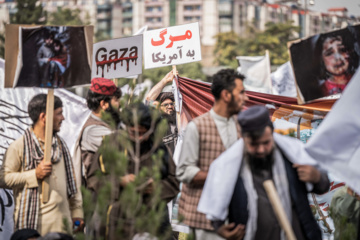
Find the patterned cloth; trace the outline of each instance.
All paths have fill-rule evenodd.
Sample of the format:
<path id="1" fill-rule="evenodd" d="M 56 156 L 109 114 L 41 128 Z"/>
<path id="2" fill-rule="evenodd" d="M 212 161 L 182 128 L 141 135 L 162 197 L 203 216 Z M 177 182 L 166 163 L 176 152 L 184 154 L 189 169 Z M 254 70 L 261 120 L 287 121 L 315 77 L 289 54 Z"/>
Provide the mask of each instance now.
<path id="1" fill-rule="evenodd" d="M 91 81 L 91 85 L 90 90 L 93 92 L 103 95 L 112 96 L 115 92 L 117 89 L 117 88 L 113 81 L 109 79 L 103 78 L 93 78 Z"/>
<path id="2" fill-rule="evenodd" d="M 207 172 L 209 169 L 211 163 L 226 149 L 222 141 L 213 118 L 211 116 L 209 112 L 193 120 L 197 127 L 199 134 L 199 154 L 198 167 L 203 171 Z M 202 186 L 193 186 L 190 184 L 183 183 L 181 195 L 179 203 L 179 214 L 185 217 L 184 223 L 189 226 L 193 228 L 198 228 L 212 231 L 213 229 L 209 220 L 207 220 L 204 214 L 197 211 L 197 207 L 202 191 Z M 240 129 L 237 124 L 238 135 L 238 139 L 240 136 Z"/>
<path id="3" fill-rule="evenodd" d="M 40 202 L 39 197 L 39 190 L 37 186 L 36 188 L 23 188 L 19 211 L 18 220 L 16 224 L 16 229 L 25 229 L 23 228 L 37 229 L 38 218 L 39 214 L 39 206 Z M 51 155 L 51 162 L 54 164 L 60 161 L 62 157 L 64 158 L 67 186 L 68 197 L 70 198 L 77 193 L 76 183 L 73 166 L 68 148 L 63 140 L 59 136 L 53 137 Z M 31 129 L 26 129 L 24 136 L 24 151 L 22 167 L 24 171 L 35 169 L 42 160 L 44 156 L 44 153 L 38 140 Z"/>
<path id="4" fill-rule="evenodd" d="M 182 128 L 185 128 L 186 124 L 196 117 L 205 113 L 211 109 L 214 102 L 214 98 L 211 92 L 211 84 L 206 82 L 194 80 L 183 77 L 178 77 L 176 83 L 181 94 L 182 99 L 181 120 Z M 254 105 L 264 105 L 273 106 L 269 109 L 271 116 L 275 111 L 280 112 L 288 111 L 292 113 L 295 108 L 300 111 L 306 111 L 306 109 L 310 109 L 315 110 L 324 115 L 329 112 L 336 99 L 317 101 L 308 104 L 298 105 L 296 98 L 275 95 L 255 92 L 249 91 L 245 91 L 249 99 L 245 105 L 245 109 Z M 301 123 L 303 126 L 305 123 Z"/>

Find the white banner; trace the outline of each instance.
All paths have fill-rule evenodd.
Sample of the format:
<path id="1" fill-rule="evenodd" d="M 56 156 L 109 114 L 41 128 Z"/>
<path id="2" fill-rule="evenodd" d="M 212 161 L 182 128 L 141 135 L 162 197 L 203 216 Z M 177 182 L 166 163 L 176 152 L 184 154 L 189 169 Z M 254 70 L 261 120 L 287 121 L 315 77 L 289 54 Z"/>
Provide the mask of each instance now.
<path id="1" fill-rule="evenodd" d="M 246 76 L 244 83 L 246 90 L 264 93 L 272 93 L 272 87 L 270 75 L 271 71 L 270 66 L 270 62 L 268 53 L 264 56 L 240 56 L 236 57 L 239 62 L 239 66 L 238 71 Z"/>
<path id="2" fill-rule="evenodd" d="M 171 65 L 177 65 L 201 60 L 201 51 L 199 29 L 198 22 L 189 24 L 148 31 L 144 32 L 144 57 L 145 69 L 160 67 Z"/>
<path id="3" fill-rule="evenodd" d="M 29 117 L 28 118 L 27 107 L 28 103 L 34 95 L 41 93 L 46 93 L 47 89 L 33 88 L 7 88 L 5 89 L 0 89 L 0 165 L 2 165 L 4 155 L 6 150 L 10 143 L 20 137 L 23 133 L 32 123 Z M 55 89 L 55 95 L 61 98 L 63 105 L 64 115 L 65 119 L 62 125 L 59 135 L 64 139 L 68 146 L 72 154 L 74 145 L 82 127 L 90 113 L 86 104 L 86 100 L 70 92 L 63 89 Z M 0 240 L 9 240 L 13 230 L 13 217 L 14 201 L 11 190 L 4 189 L 0 189 Z"/>
<path id="4" fill-rule="evenodd" d="M 92 67 L 92 78 L 99 77 L 110 78 L 118 78 L 136 75 L 142 73 L 142 56 L 143 36 L 141 35 L 134 36 L 125 38 L 115 39 L 104 41 L 94 44 L 93 52 Z"/>
<path id="5" fill-rule="evenodd" d="M 305 148 L 309 155 L 316 159 L 322 167 L 330 172 L 343 181 L 358 193 L 360 193 L 360 113 L 360 97 L 359 93 L 360 85 L 360 71 L 358 70 L 346 88 L 341 97 L 335 104 L 321 124 L 314 135 L 310 139 L 306 145 Z"/>
<path id="6" fill-rule="evenodd" d="M 276 95 L 278 95 L 290 97 L 297 97 L 296 87 L 295 83 L 295 79 L 292 67 L 290 62 L 289 61 L 279 67 L 275 72 L 271 73 L 272 87 L 272 93 Z"/>

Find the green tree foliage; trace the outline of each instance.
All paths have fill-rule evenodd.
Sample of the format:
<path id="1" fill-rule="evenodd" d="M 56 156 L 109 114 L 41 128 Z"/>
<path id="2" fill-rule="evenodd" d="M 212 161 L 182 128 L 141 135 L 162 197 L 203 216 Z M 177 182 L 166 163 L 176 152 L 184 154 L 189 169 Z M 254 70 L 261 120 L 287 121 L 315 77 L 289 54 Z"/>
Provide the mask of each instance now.
<path id="1" fill-rule="evenodd" d="M 248 26 L 245 37 L 239 37 L 234 32 L 226 33 L 219 33 L 216 37 L 217 41 L 214 52 L 216 59 L 215 58 L 216 64 L 234 67 L 238 66 L 236 56 L 255 56 L 264 55 L 266 50 L 269 50 L 271 64 L 280 65 L 289 60 L 287 44 L 288 41 L 294 40 L 293 35 L 294 33 L 299 31 L 299 27 L 293 26 L 291 22 L 281 23 L 268 22 L 265 31 L 258 31 L 254 26 Z"/>
<path id="2" fill-rule="evenodd" d="M 97 30 L 97 31 L 95 34 L 96 43 L 97 42 L 108 40 L 112 39 L 111 38 L 110 33 L 108 31 L 104 30 Z"/>
<path id="3" fill-rule="evenodd" d="M 136 233 L 146 233 L 151 236 L 155 236 L 160 240 L 168 239 L 171 234 L 170 228 L 165 231 L 161 237 L 159 233 L 160 226 L 163 220 L 166 203 L 160 198 L 161 190 L 161 171 L 163 162 L 161 161 L 164 151 L 154 151 L 159 145 L 167 130 L 168 125 L 165 119 L 159 120 L 160 112 L 155 108 L 151 110 L 152 120 L 150 128 L 146 134 L 153 135 L 154 149 L 147 153 L 140 153 L 141 139 L 131 138 L 126 130 L 118 130 L 113 134 L 104 138 L 103 143 L 99 149 L 104 167 L 104 171 L 98 171 L 97 177 L 100 184 L 98 192 L 95 197 L 89 190 L 82 188 L 84 213 L 87 224 L 87 235 L 81 234 L 77 234 L 76 239 L 105 239 L 104 233 L 97 230 L 97 226 L 99 219 L 103 226 L 110 226 L 108 233 L 114 239 L 132 239 Z M 131 114 L 127 109 L 129 105 L 134 106 L 141 101 L 146 91 L 143 91 L 138 98 L 132 94 L 123 96 L 121 100 L 122 112 L 122 119 L 133 119 L 135 129 L 138 129 L 139 115 L 136 107 L 131 109 Z M 128 175 L 129 165 L 134 166 L 136 179 L 120 189 L 119 182 L 122 176 Z M 153 164 L 151 167 L 141 167 L 141 162 L 150 157 L 152 158 Z M 144 197 L 144 195 L 148 188 L 150 177 L 153 181 L 153 190 Z M 105 122 L 111 122 L 112 119 L 109 113 L 105 113 L 102 117 Z M 115 211 L 119 217 L 113 220 L 109 215 L 109 211 Z M 131 84 L 131 89 L 134 90 L 135 84 Z M 109 124 L 114 128 L 115 124 Z"/>
<path id="4" fill-rule="evenodd" d="M 342 240 L 347 240 L 356 239 L 358 230 L 357 230 L 355 225 L 353 224 L 355 223 L 349 222 L 349 221 L 348 217 L 339 215 L 340 214 L 336 214 L 335 215 L 334 210 L 332 206 L 329 210 L 329 214 L 334 221 L 335 227 L 335 236 L 336 236 L 340 237 L 337 239 Z"/>
<path id="5" fill-rule="evenodd" d="M 206 76 L 202 71 L 202 66 L 200 62 L 192 62 L 194 63 L 189 63 L 176 66 L 178 72 L 181 77 L 186 77 L 192 79 L 199 79 L 204 81 L 206 80 Z M 145 69 L 143 72 L 143 79 L 150 79 L 153 83 L 154 84 L 158 83 L 166 74 L 172 70 L 172 66 L 168 66 L 166 67 L 150 69 Z"/>
<path id="6" fill-rule="evenodd" d="M 48 18 L 47 25 L 63 25 L 61 26 L 68 25 L 74 26 L 79 25 L 84 25 L 88 24 L 88 23 L 83 22 L 80 16 L 80 11 L 79 9 L 75 9 L 73 10 L 68 8 L 64 8 L 58 7 L 56 12 L 53 12 L 48 14 Z"/>
<path id="7" fill-rule="evenodd" d="M 238 66 L 236 58 L 236 56 L 239 56 L 239 49 L 240 37 L 234 32 L 229 32 L 225 33 L 220 33 L 215 36 L 217 40 L 215 46 L 214 52 L 215 58 L 215 63 L 216 63 L 223 66 L 229 66 L 233 68 L 234 68 Z"/>
<path id="8" fill-rule="evenodd" d="M 155 84 L 159 82 L 167 73 L 171 71 L 172 67 L 171 66 L 167 66 L 167 67 L 156 68 L 150 69 L 144 69 L 142 75 L 142 76 L 144 80 L 149 79 Z M 180 75 L 182 74 L 180 73 L 179 73 Z"/>
<path id="9" fill-rule="evenodd" d="M 40 1 L 36 0 L 17 0 L 17 6 L 16 4 L 17 11 L 11 18 L 11 23 L 14 24 L 35 24 L 39 25 L 41 24 L 45 24 L 46 20 L 45 13 L 42 6 Z"/>
<path id="10" fill-rule="evenodd" d="M 206 80 L 206 76 L 202 71 L 202 66 L 200 62 L 192 62 L 194 63 L 190 63 L 179 65 L 177 67 L 178 72 L 181 77 L 186 77 L 192 79 L 199 80 L 199 79 L 204 81 Z"/>

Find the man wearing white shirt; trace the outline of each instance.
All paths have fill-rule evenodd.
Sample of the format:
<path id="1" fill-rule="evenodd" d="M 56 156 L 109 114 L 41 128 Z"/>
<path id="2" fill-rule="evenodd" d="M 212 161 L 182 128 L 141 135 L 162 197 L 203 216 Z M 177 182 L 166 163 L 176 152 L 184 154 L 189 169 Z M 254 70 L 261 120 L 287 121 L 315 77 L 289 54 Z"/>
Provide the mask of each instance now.
<path id="1" fill-rule="evenodd" d="M 179 207 L 179 214 L 185 217 L 184 223 L 188 225 L 193 231 L 196 240 L 205 239 L 203 240 L 222 239 L 215 232 L 209 220 L 206 219 L 205 215 L 197 211 L 197 207 L 210 164 L 224 151 L 232 145 L 235 141 L 241 137 L 240 128 L 233 116 L 242 110 L 247 98 L 243 84 L 244 76 L 231 69 L 221 70 L 214 75 L 211 90 L 215 100 L 213 108 L 208 112 L 196 118 L 187 125 L 179 161 L 176 172 L 178 180 L 183 182 Z"/>

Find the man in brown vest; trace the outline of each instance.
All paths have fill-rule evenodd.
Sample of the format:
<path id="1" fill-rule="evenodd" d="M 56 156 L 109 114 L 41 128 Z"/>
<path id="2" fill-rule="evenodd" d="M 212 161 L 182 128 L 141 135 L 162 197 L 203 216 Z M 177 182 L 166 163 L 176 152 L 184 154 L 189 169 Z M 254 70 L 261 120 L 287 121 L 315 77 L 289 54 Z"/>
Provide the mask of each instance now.
<path id="1" fill-rule="evenodd" d="M 94 78 L 91 82 L 91 86 L 88 92 L 87 98 L 87 103 L 88 107 L 92 112 L 83 127 L 76 148 L 74 156 L 75 164 L 77 167 L 77 177 L 83 180 L 83 184 L 85 184 L 87 188 L 93 190 L 96 184 L 95 175 L 96 171 L 100 169 L 99 163 L 92 160 L 94 155 L 97 151 L 102 142 L 104 136 L 111 134 L 112 132 L 110 125 L 101 119 L 103 113 L 106 112 L 111 114 L 116 126 L 120 123 L 120 119 L 118 111 L 120 103 L 119 102 L 121 95 L 121 90 L 111 80 L 103 78 Z M 81 157 L 79 153 L 81 150 Z"/>
<path id="2" fill-rule="evenodd" d="M 179 214 L 185 217 L 184 223 L 191 228 L 196 240 L 202 240 L 222 239 L 215 232 L 209 220 L 207 220 L 205 215 L 197 211 L 197 207 L 207 175 L 210 164 L 223 152 L 232 145 L 235 141 L 241 137 L 240 128 L 236 120 L 233 116 L 241 111 L 247 98 L 243 84 L 244 76 L 231 69 L 221 70 L 214 75 L 211 90 L 215 100 L 213 107 L 210 111 L 196 118 L 187 125 L 179 161 L 176 172 L 178 180 L 183 182 L 179 206 Z"/>

